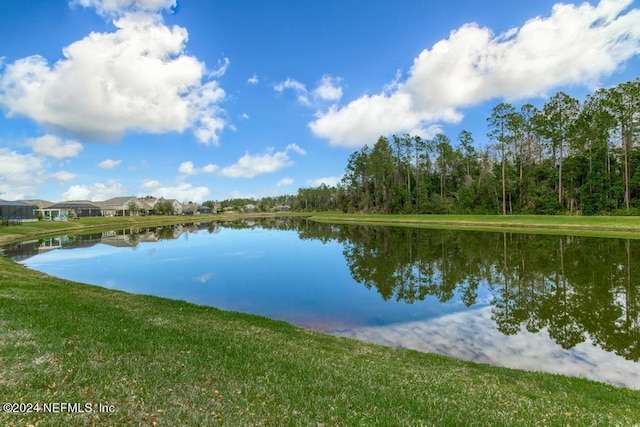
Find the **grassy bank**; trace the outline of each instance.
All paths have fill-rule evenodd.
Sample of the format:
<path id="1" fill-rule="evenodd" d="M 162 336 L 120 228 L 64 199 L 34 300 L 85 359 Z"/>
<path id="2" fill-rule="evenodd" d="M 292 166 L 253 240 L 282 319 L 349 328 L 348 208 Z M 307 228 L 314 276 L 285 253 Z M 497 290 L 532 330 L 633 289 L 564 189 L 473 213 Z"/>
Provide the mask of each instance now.
<path id="1" fill-rule="evenodd" d="M 204 425 L 465 425 L 632 425 L 640 423 L 640 391 L 618 388 L 586 380 L 506 369 L 450 359 L 445 357 L 363 343 L 309 331 L 282 322 L 165 299 L 135 295 L 62 280 L 32 271 L 5 259 L 0 260 L 0 395 L 5 402 L 41 403 L 91 403 L 113 408 L 113 412 L 98 413 L 98 406 L 90 413 L 0 413 L 0 425 Z M 20 235 L 29 238 L 49 231 L 35 228 Z M 0 229 L 2 236 L 16 235 L 16 230 Z M 148 225 L 147 219 L 133 222 L 134 226 Z M 104 227 L 97 221 L 87 225 L 95 229 Z"/>
<path id="2" fill-rule="evenodd" d="M 313 220 L 334 223 L 350 223 L 380 225 L 388 225 L 456 229 L 469 229 L 485 231 L 504 231 L 533 233 L 586 235 L 604 237 L 640 238 L 640 217 L 547 216 L 531 215 L 389 215 L 376 214 L 366 215 L 356 214 L 352 215 L 337 213 L 319 213 L 313 215 Z"/>

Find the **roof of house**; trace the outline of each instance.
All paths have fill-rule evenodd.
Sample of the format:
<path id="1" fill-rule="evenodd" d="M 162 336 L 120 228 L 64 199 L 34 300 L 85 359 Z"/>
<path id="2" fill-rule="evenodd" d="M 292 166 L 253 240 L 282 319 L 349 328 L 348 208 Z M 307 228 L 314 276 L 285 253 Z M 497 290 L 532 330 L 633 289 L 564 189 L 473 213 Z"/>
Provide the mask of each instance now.
<path id="1" fill-rule="evenodd" d="M 123 206 L 130 202 L 132 199 L 137 200 L 138 200 L 136 197 L 132 196 L 125 196 L 123 197 L 117 197 L 109 199 L 104 201 L 98 202 L 96 202 L 99 206 L 104 207 Z"/>
<path id="2" fill-rule="evenodd" d="M 56 209 L 100 209 L 100 206 L 95 203 L 91 202 L 87 200 L 80 200 L 76 201 L 65 201 L 53 204 L 47 208 Z"/>
<path id="3" fill-rule="evenodd" d="M 40 199 L 31 199 L 29 200 L 21 200 L 21 202 L 24 202 L 30 204 L 35 205 L 40 209 L 42 209 L 47 208 L 53 204 L 53 202 L 48 201 Z"/>
<path id="4" fill-rule="evenodd" d="M 0 200 L 0 205 L 9 206 L 38 206 L 33 203 L 22 201 L 9 201 L 1 199 Z"/>

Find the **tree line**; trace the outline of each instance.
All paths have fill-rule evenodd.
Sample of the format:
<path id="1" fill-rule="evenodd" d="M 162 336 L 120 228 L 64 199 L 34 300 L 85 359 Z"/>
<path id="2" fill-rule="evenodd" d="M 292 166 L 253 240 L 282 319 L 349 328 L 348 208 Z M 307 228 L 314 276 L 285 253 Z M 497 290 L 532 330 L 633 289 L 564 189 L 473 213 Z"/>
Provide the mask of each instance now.
<path id="1" fill-rule="evenodd" d="M 556 93 L 540 108 L 528 103 L 518 107 L 505 102 L 496 105 L 487 119 L 487 137 L 491 143 L 480 149 L 476 148 L 475 139 L 471 132 L 464 130 L 453 140 L 442 132 L 429 140 L 410 134 L 379 138 L 371 147 L 367 145 L 350 155 L 341 183 L 335 187 L 301 188 L 296 197 L 289 200 L 295 210 L 341 210 L 345 212 L 382 213 L 405 213 L 544 214 L 566 213 L 592 215 L 612 213 L 621 214 L 640 214 L 640 78 L 613 87 L 600 89 L 589 95 L 581 102 L 562 92 Z"/>

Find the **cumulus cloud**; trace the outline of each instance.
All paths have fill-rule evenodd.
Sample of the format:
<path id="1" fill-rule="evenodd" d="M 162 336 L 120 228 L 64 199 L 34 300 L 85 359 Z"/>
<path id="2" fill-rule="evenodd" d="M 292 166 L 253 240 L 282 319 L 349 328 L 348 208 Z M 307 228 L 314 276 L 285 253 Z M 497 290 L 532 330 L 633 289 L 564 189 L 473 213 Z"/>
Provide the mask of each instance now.
<path id="1" fill-rule="evenodd" d="M 200 203 L 207 199 L 210 193 L 209 189 L 203 186 L 195 187 L 191 184 L 183 182 L 173 186 L 167 186 L 156 180 L 146 180 L 140 187 L 141 190 L 157 198 L 174 199 L 182 202 L 191 201 L 196 203 Z"/>
<path id="2" fill-rule="evenodd" d="M 216 165 L 212 164 L 207 164 L 201 168 L 201 171 L 204 173 L 212 173 L 218 170 L 220 168 Z"/>
<path id="3" fill-rule="evenodd" d="M 310 91 L 307 89 L 306 85 L 292 78 L 288 78 L 284 81 L 274 85 L 274 89 L 278 92 L 282 93 L 286 90 L 291 90 L 296 94 L 298 102 L 309 107 L 317 107 L 324 105 L 328 102 L 335 102 L 342 98 L 342 89 L 340 85 L 341 78 L 324 75 L 316 88 Z"/>
<path id="4" fill-rule="evenodd" d="M 332 106 L 326 112 L 317 114 L 317 119 L 309 125 L 313 133 L 317 136 L 328 139 L 331 145 L 340 145 L 350 147 L 358 147 L 368 143 L 375 142 L 379 136 L 395 133 L 408 133 L 428 137 L 435 135 L 441 127 L 428 123 L 439 118 L 437 114 L 427 114 L 416 110 L 412 96 L 407 93 L 397 92 L 389 96 L 385 94 L 366 96 L 357 99 L 342 107 Z M 460 119 L 460 115 L 451 110 L 449 115 L 450 121 L 456 121 Z M 447 111 L 440 111 L 441 115 Z"/>
<path id="5" fill-rule="evenodd" d="M 318 115 L 309 125 L 315 135 L 329 140 L 330 144 L 355 147 L 374 142 L 378 136 L 406 132 L 421 134 L 437 131 L 433 126 L 441 122 L 457 123 L 464 117 L 459 109 L 497 98 L 512 100 L 535 96 L 543 96 L 555 88 L 567 85 L 597 86 L 602 78 L 610 75 L 631 57 L 640 53 L 640 10 L 633 9 L 626 12 L 633 0 L 602 0 L 595 7 L 586 1 L 580 5 L 555 4 L 549 17 L 537 17 L 503 34 L 495 35 L 490 29 L 473 24 L 466 24 L 451 32 L 449 37 L 422 51 L 414 61 L 404 82 L 397 79 L 378 94 L 362 96 L 342 106 L 333 106 Z"/>
<path id="6" fill-rule="evenodd" d="M 162 184 L 157 180 L 146 180 L 141 184 L 140 188 L 143 190 L 154 190 L 162 186 Z"/>
<path id="7" fill-rule="evenodd" d="M 118 160 L 106 159 L 104 160 L 98 164 L 99 167 L 103 169 L 112 169 L 120 165 L 122 161 L 123 160 Z"/>
<path id="8" fill-rule="evenodd" d="M 31 154 L 22 154 L 12 151 L 7 148 L 0 148 L 0 198 L 10 200 L 24 199 L 35 195 L 36 191 L 38 185 L 44 182 L 44 158 Z"/>
<path id="9" fill-rule="evenodd" d="M 194 175 L 202 173 L 212 173 L 219 169 L 218 165 L 208 164 L 201 168 L 197 168 L 192 161 L 185 161 L 180 164 L 178 168 L 178 173 L 185 175 Z"/>
<path id="10" fill-rule="evenodd" d="M 251 155 L 247 153 L 238 160 L 235 164 L 225 167 L 220 170 L 220 175 L 232 178 L 251 178 L 260 175 L 274 172 L 282 168 L 293 164 L 286 152 L 278 152 L 274 153 L 268 152 L 264 154 Z"/>
<path id="11" fill-rule="evenodd" d="M 62 139 L 54 135 L 48 134 L 37 138 L 32 138 L 27 141 L 27 144 L 32 147 L 33 152 L 37 154 L 58 159 L 73 157 L 75 157 L 83 150 L 83 146 L 79 142 L 72 140 L 63 141 Z"/>
<path id="12" fill-rule="evenodd" d="M 259 83 L 259 79 L 257 75 L 255 74 L 247 80 L 247 83 L 252 84 L 250 85 L 255 85 Z"/>
<path id="13" fill-rule="evenodd" d="M 293 184 L 294 180 L 291 178 L 287 177 L 280 180 L 276 185 L 277 187 L 286 186 Z"/>
<path id="14" fill-rule="evenodd" d="M 218 145 L 220 134 L 226 124 L 225 112 L 219 105 L 225 98 L 225 92 L 213 78 L 222 75 L 228 64 L 228 59 L 223 62 L 218 70 L 208 72 L 204 63 L 186 53 L 185 49 L 188 36 L 186 29 L 178 26 L 168 27 L 163 23 L 161 15 L 148 12 L 175 3 L 170 1 L 134 0 L 81 0 L 79 4 L 96 7 L 98 11 L 126 10 L 135 9 L 136 13 L 126 12 L 113 21 L 116 28 L 115 32 L 93 33 L 63 48 L 63 57 L 52 64 L 40 55 L 31 56 L 6 64 L 0 78 L 0 104 L 4 105 L 8 116 L 26 116 L 41 124 L 55 128 L 61 128 L 80 137 L 102 140 L 118 140 L 126 131 L 156 133 L 192 131 L 198 142 Z"/>
<path id="15" fill-rule="evenodd" d="M 251 178 L 260 175 L 274 172 L 284 167 L 293 165 L 294 162 L 289 158 L 288 151 L 294 151 L 302 156 L 307 153 L 296 144 L 291 144 L 286 147 L 284 151 L 278 152 L 273 152 L 273 148 L 268 149 L 266 153 L 251 155 L 248 152 L 243 156 L 234 164 L 220 169 L 219 175 L 232 178 Z"/>
<path id="16" fill-rule="evenodd" d="M 53 174 L 52 173 L 52 177 L 61 183 L 67 182 L 72 180 L 75 179 L 76 176 L 77 175 L 66 171 L 60 171 Z"/>
<path id="17" fill-rule="evenodd" d="M 126 188 L 119 182 L 115 180 L 110 180 L 105 183 L 96 183 L 89 185 L 84 184 L 71 186 L 69 189 L 62 194 L 65 200 L 80 200 L 101 201 L 127 194 Z"/>
<path id="18" fill-rule="evenodd" d="M 340 100 L 343 94 L 342 89 L 339 83 L 341 79 L 325 75 L 318 86 L 313 92 L 314 97 L 321 100 L 334 102 Z"/>
<path id="19" fill-rule="evenodd" d="M 193 162 L 189 161 L 188 161 L 181 163 L 178 168 L 178 172 L 182 174 L 189 175 L 194 175 L 197 173 L 194 166 Z"/>

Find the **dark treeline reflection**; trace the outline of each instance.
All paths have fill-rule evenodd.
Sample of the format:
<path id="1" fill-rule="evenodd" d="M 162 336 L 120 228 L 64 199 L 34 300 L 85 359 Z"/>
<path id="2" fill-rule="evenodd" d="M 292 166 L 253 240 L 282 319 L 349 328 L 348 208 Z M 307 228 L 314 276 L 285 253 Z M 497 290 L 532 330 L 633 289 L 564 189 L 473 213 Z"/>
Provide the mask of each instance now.
<path id="1" fill-rule="evenodd" d="M 466 306 L 471 306 L 477 302 L 479 289 L 486 286 L 491 292 L 492 317 L 501 333 L 511 335 L 523 330 L 535 333 L 545 328 L 553 339 L 566 350 L 588 339 L 598 346 L 632 361 L 640 361 L 640 241 L 634 240 L 510 233 L 437 230 L 403 227 L 337 225 L 318 223 L 307 219 L 285 218 L 268 218 L 237 221 L 179 225 L 77 236 L 66 240 L 45 239 L 5 249 L 5 255 L 21 260 L 42 251 L 43 246 L 74 247 L 99 243 L 135 247 L 141 242 L 177 238 L 184 234 L 201 231 L 216 233 L 222 228 L 257 228 L 295 231 L 302 240 L 336 241 L 342 244 L 345 261 L 355 281 L 370 289 L 374 289 L 386 300 L 393 299 L 410 303 L 432 296 L 445 303 L 458 295 Z"/>
<path id="2" fill-rule="evenodd" d="M 545 328 L 553 339 L 565 349 L 571 348 L 587 339 L 606 350 L 635 361 L 640 360 L 640 241 L 633 240 L 488 232 L 433 230 L 404 227 L 354 226 L 338 226 L 306 222 L 299 230 L 301 238 L 335 239 L 343 243 L 345 260 L 354 279 L 368 288 L 373 288 L 385 299 L 392 298 L 410 303 L 433 296 L 442 302 L 449 301 L 457 294 L 468 307 L 476 303 L 479 286 L 487 286 L 492 294 L 492 317 L 501 332 L 509 336 L 523 330 L 535 333 Z"/>

